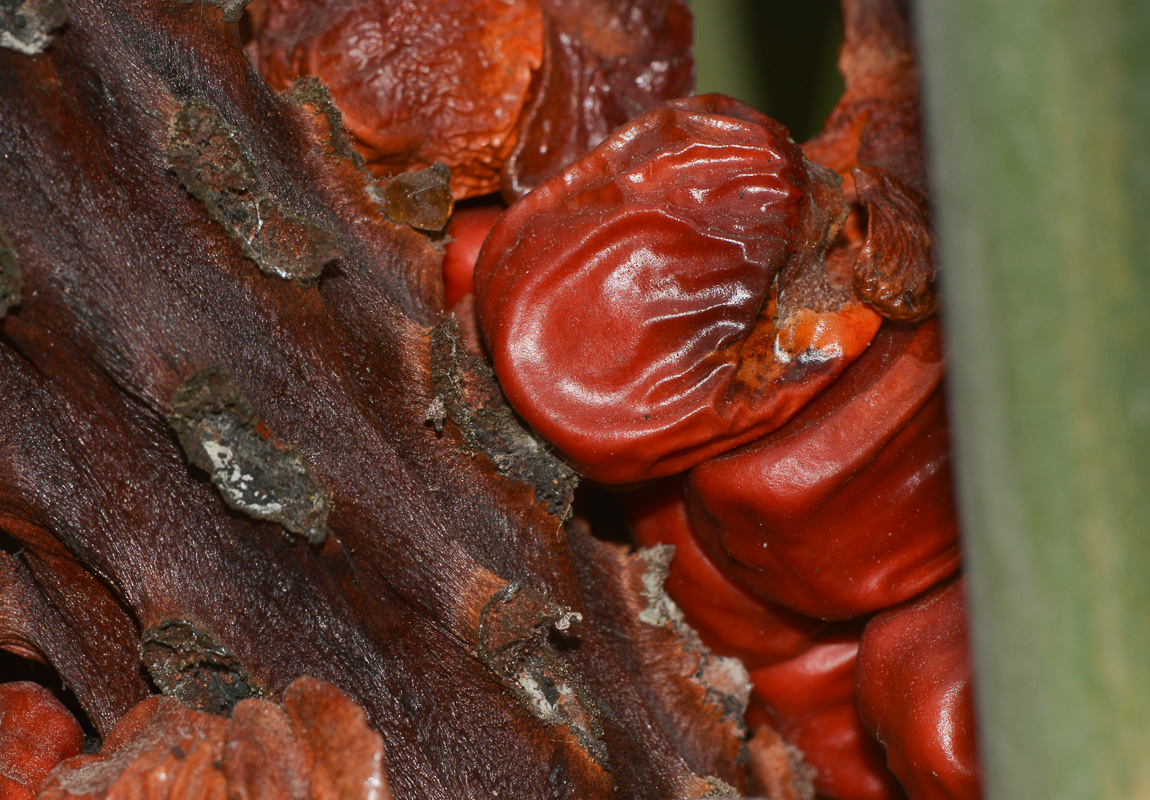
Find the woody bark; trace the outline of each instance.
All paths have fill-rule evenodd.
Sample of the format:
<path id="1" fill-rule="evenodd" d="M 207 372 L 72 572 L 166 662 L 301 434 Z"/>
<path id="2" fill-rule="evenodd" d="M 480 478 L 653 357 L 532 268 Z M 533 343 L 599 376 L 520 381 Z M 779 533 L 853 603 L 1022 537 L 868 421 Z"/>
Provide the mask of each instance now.
<path id="1" fill-rule="evenodd" d="M 713 658 L 687 633 L 661 594 L 659 558 L 622 555 L 567 520 L 574 476 L 518 426 L 484 367 L 466 353 L 444 313 L 437 238 L 387 221 L 371 177 L 356 159 L 324 91 L 314 82 L 274 95 L 244 58 L 234 23 L 239 3 L 160 0 L 27 0 L 1 15 L 6 46 L 0 49 L 0 275 L 0 646 L 47 663 L 62 677 L 102 736 L 136 703 L 159 691 L 201 710 L 224 714 L 245 698 L 277 697 L 301 674 L 332 682 L 358 703 L 382 738 L 388 783 L 395 797 L 686 798 L 751 789 L 741 720 L 745 674 L 731 662 Z"/>

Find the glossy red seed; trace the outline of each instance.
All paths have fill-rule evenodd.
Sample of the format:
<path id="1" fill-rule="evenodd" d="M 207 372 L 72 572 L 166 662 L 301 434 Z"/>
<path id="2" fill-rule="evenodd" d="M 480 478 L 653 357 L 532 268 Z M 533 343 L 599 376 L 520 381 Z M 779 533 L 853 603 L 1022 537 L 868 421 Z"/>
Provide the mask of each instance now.
<path id="1" fill-rule="evenodd" d="M 445 288 L 445 304 L 448 309 L 453 308 L 463 296 L 472 293 L 474 268 L 482 244 L 495 221 L 504 210 L 503 206 L 484 206 L 475 208 L 457 210 L 448 222 L 444 254 L 443 268 Z"/>
<path id="2" fill-rule="evenodd" d="M 860 712 L 865 725 L 886 747 L 888 765 L 905 787 L 911 800 L 978 800 L 981 796 L 966 623 L 964 582 L 962 578 L 899 607 L 876 616 L 865 628 L 859 651 L 857 689 Z"/>
<path id="3" fill-rule="evenodd" d="M 805 760 L 816 769 L 815 785 L 820 795 L 835 800 L 896 800 L 904 796 L 899 783 L 885 766 L 882 749 L 863 726 L 856 706 L 854 690 L 856 660 L 861 625 L 854 623 L 840 623 L 819 635 L 807 650 L 792 659 L 752 671 L 752 703 L 748 713 L 748 722 L 768 722 L 789 742 L 803 752 Z"/>
<path id="4" fill-rule="evenodd" d="M 712 562 L 690 530 L 680 478 L 669 478 L 624 496 L 623 500 L 634 540 L 645 547 L 668 543 L 676 548 L 665 584 L 666 590 L 707 645 L 721 655 L 739 657 L 749 670 L 753 686 L 747 717 L 749 726 L 769 725 L 803 753 L 804 759 L 817 770 L 816 783 L 822 797 L 838 800 L 894 800 L 902 795 L 885 765 L 882 749 L 863 727 L 854 699 L 854 663 L 860 627 L 858 623 L 829 623 L 796 614 L 780 606 L 763 601 L 730 581 Z"/>
<path id="5" fill-rule="evenodd" d="M 807 162 L 781 126 L 729 97 L 710 95 L 668 103 L 644 114 L 509 209 L 492 229 L 475 269 L 477 316 L 504 391 L 515 409 L 582 472 L 597 481 L 625 483 L 677 472 L 777 427 L 836 376 L 865 346 L 877 330 L 877 315 L 863 307 L 819 294 L 827 280 L 823 252 L 845 211 L 835 176 Z"/>
<path id="6" fill-rule="evenodd" d="M 4 800 L 31 800 L 47 775 L 61 760 L 80 754 L 84 739 L 80 725 L 69 711 L 44 687 L 28 682 L 0 683 L 0 797 Z"/>
<path id="7" fill-rule="evenodd" d="M 703 463 L 690 473 L 689 498 L 692 526 L 709 555 L 726 575 L 762 598 L 812 616 L 842 620 L 900 603 L 953 573 L 960 564 L 942 383 L 944 370 L 938 321 L 933 319 L 916 328 L 885 326 L 867 351 L 829 389 L 778 430 L 738 450 Z"/>
<path id="8" fill-rule="evenodd" d="M 708 646 L 719 655 L 738 657 L 749 670 L 795 657 L 809 647 L 813 636 L 828 626 L 825 622 L 797 614 L 776 604 L 764 602 L 726 577 L 703 550 L 690 528 L 684 497 L 682 477 L 676 476 L 659 481 L 621 497 L 633 541 L 640 546 L 673 545 L 675 549 L 664 587 Z"/>

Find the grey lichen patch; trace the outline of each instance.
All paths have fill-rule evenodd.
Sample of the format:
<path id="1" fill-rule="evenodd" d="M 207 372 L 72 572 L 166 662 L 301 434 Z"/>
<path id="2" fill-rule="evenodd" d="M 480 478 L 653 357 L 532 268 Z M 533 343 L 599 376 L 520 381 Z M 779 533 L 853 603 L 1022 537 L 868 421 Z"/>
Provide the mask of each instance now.
<path id="1" fill-rule="evenodd" d="M 196 2 L 214 6 L 221 9 L 224 22 L 232 23 L 239 20 L 245 7 L 252 1 L 250 0 L 178 0 L 182 3 L 188 4 Z"/>
<path id="2" fill-rule="evenodd" d="M 725 781 L 713 776 L 701 776 L 693 774 L 683 781 L 681 786 L 676 786 L 674 800 L 711 800 L 715 798 L 742 798 L 743 794 Z"/>
<path id="3" fill-rule="evenodd" d="M 699 654 L 698 666 L 694 677 L 706 688 L 709 698 L 720 706 L 734 719 L 741 720 L 748 702 L 751 685 L 749 675 L 743 664 L 735 658 L 717 656 L 704 644 L 696 632 L 687 622 L 681 611 L 666 592 L 664 586 L 675 550 L 673 545 L 658 545 L 654 547 L 639 549 L 633 557 L 642 565 L 642 592 L 647 602 L 646 606 L 639 614 L 640 621 L 656 627 L 669 627 L 678 635 L 686 649 Z"/>
<path id="4" fill-rule="evenodd" d="M 529 701 L 537 717 L 550 724 L 560 724 L 566 721 L 570 714 L 565 712 L 567 707 L 576 704 L 574 692 L 570 685 L 561 680 L 557 680 L 532 668 L 533 665 L 526 665 L 516 677 L 519 688 Z"/>
<path id="5" fill-rule="evenodd" d="M 144 630 L 141 636 L 141 654 L 144 666 L 153 683 L 163 694 L 171 696 L 196 709 L 226 716 L 230 715 L 236 703 L 243 699 L 262 696 L 262 689 L 247 673 L 236 656 L 214 635 L 185 621 L 172 620 Z"/>
<path id="6" fill-rule="evenodd" d="M 341 113 L 334 103 L 329 90 L 319 79 L 313 76 L 306 76 L 299 79 L 279 96 L 293 105 L 308 109 L 320 120 L 330 147 L 330 155 L 335 158 L 348 160 L 358 169 L 362 170 L 366 179 L 369 175 L 362 158 L 355 149 L 344 127 Z M 374 186 L 374 179 L 370 179 L 367 182 Z"/>
<path id="7" fill-rule="evenodd" d="M 534 591 L 518 583 L 512 583 L 493 596 L 481 611 L 478 632 L 479 655 L 500 674 L 513 674 L 520 663 L 543 647 L 552 628 L 565 630 L 582 619 L 579 613 L 561 609 Z"/>
<path id="8" fill-rule="evenodd" d="M 523 662 L 511 679 L 512 690 L 524 701 L 535 717 L 546 724 L 565 726 L 590 758 L 601 763 L 605 762 L 606 751 L 598 718 L 589 710 L 595 707 L 585 699 L 585 692 L 553 652 L 548 650 Z"/>
<path id="9" fill-rule="evenodd" d="M 187 191 L 203 203 L 212 219 L 219 223 L 240 246 L 244 255 L 253 260 L 263 272 L 307 286 L 317 283 L 325 265 L 341 255 L 335 236 L 316 223 L 290 211 L 267 188 L 236 128 L 226 121 L 217 109 L 194 99 L 186 103 L 176 112 L 170 124 L 167 162 Z"/>
<path id="10" fill-rule="evenodd" d="M 69 10 L 69 0 L 0 0 L 0 46 L 30 55 L 42 52 L 51 41 L 51 32 L 65 23 Z"/>
<path id="11" fill-rule="evenodd" d="M 250 516 L 279 523 L 288 531 L 303 537 L 312 545 L 324 542 L 331 503 L 319 483 L 310 473 L 296 449 L 278 441 L 229 379 L 218 370 L 211 368 L 197 372 L 183 382 L 173 398 L 169 423 L 176 433 L 189 461 L 208 472 L 227 505 Z"/>
<path id="12" fill-rule="evenodd" d="M 556 457 L 524 427 L 506 401 L 491 369 L 480 360 L 467 352 L 459 337 L 458 323 L 453 315 L 447 315 L 431 332 L 431 364 L 433 399 L 427 413 L 427 422 L 440 432 L 448 418 L 458 427 L 465 444 L 475 452 L 489 457 L 501 475 L 535 487 L 535 499 L 546 503 L 549 512 L 564 518 L 568 515 L 578 479 L 574 471 Z"/>
<path id="13" fill-rule="evenodd" d="M 707 776 L 704 781 L 709 785 L 708 791 L 702 796 L 705 798 L 719 798 L 723 797 L 732 798 L 738 798 L 743 796 L 742 793 L 720 779 L 712 776 Z"/>
<path id="14" fill-rule="evenodd" d="M 429 405 L 425 417 L 425 421 L 433 426 L 437 434 L 442 434 L 447 417 L 446 406 L 442 398 L 437 396 L 432 401 Z"/>
<path id="15" fill-rule="evenodd" d="M 0 231 L 0 318 L 3 318 L 10 308 L 17 306 L 21 302 L 23 285 L 17 257 L 4 235 Z"/>
<path id="16" fill-rule="evenodd" d="M 664 590 L 664 586 L 675 551 L 674 545 L 661 544 L 650 548 L 639 549 L 635 557 L 645 562 L 646 567 L 642 574 L 643 593 L 648 605 L 639 613 L 639 619 L 646 624 L 658 626 L 682 622 L 682 614 Z"/>
<path id="17" fill-rule="evenodd" d="M 406 224 L 421 230 L 438 231 L 444 229 L 453 210 L 453 197 L 450 185 L 450 170 L 446 165 L 437 162 L 425 169 L 401 174 L 394 177 L 382 191 L 382 202 L 385 212 L 392 221 L 398 224 Z"/>
<path id="18" fill-rule="evenodd" d="M 600 728 L 578 680 L 568 670 L 551 642 L 553 632 L 566 633 L 583 620 L 578 612 L 560 608 L 538 593 L 518 583 L 512 583 L 492 597 L 481 612 L 478 635 L 479 657 L 497 674 L 502 677 L 538 719 L 548 724 L 566 726 L 591 758 L 601 761 L 605 755 Z"/>

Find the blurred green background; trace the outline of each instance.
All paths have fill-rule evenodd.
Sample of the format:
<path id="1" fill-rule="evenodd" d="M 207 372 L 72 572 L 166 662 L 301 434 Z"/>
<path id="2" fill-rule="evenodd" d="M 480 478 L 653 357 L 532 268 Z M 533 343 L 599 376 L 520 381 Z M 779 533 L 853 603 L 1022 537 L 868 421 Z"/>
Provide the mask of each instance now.
<path id="1" fill-rule="evenodd" d="M 795 141 L 803 141 L 816 134 L 844 88 L 835 63 L 842 32 L 838 0 L 688 0 L 696 22 L 697 93 L 722 92 L 743 101 L 788 126 Z"/>

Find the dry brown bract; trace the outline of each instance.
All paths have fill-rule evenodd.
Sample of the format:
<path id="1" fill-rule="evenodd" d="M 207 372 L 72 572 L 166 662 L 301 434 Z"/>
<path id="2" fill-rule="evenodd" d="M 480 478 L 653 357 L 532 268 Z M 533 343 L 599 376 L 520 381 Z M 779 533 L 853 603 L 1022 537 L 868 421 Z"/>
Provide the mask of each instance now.
<path id="1" fill-rule="evenodd" d="M 384 774 L 381 737 L 369 728 L 362 710 L 330 683 L 306 677 L 293 681 L 284 694 L 282 705 L 259 699 L 242 700 L 229 720 L 191 708 L 170 697 L 154 696 L 143 701 L 121 719 L 105 740 L 101 754 L 76 756 L 60 764 L 41 787 L 40 800 L 102 800 L 111 797 L 145 800 L 200 800 L 232 798 L 243 800 L 392 800 Z"/>
<path id="2" fill-rule="evenodd" d="M 274 87 L 283 90 L 303 76 L 316 76 L 330 89 L 359 150 L 375 174 L 388 176 L 442 162 L 452 171 L 451 185 L 456 199 L 502 191 L 510 199 L 527 191 L 602 140 L 610 131 L 661 100 L 688 95 L 693 87 L 690 14 L 680 0 L 445 0 L 433 3 L 408 3 L 397 0 L 271 0 L 257 21 L 256 50 L 261 71 Z"/>
<path id="3" fill-rule="evenodd" d="M 284 90 L 304 75 L 317 76 L 332 93 L 361 154 L 377 175 L 386 176 L 443 162 L 453 173 L 452 185 L 457 198 L 499 191 L 501 166 L 508 153 L 533 74 L 542 59 L 542 13 L 537 3 L 518 0 L 446 0 L 434 3 L 403 3 L 392 0 L 361 0 L 352 4 L 313 0 L 282 0 L 271 3 L 259 37 L 260 65 L 265 76 L 274 88 Z"/>
<path id="4" fill-rule="evenodd" d="M 38 56 L 0 48 L 0 202 L 6 308 L 0 324 L 0 643 L 41 655 L 59 673 L 101 735 L 157 689 L 195 708 L 224 714 L 249 698 L 279 697 L 300 674 L 331 681 L 360 705 L 383 741 L 395 797 L 446 800 L 471 797 L 651 800 L 750 789 L 738 680 L 727 680 L 663 618 L 644 621 L 658 578 L 642 558 L 621 556 L 568 519 L 573 477 L 511 414 L 489 374 L 468 356 L 443 316 L 442 250 L 423 233 L 387 218 L 375 180 L 361 168 L 326 94 L 314 80 L 279 96 L 251 69 L 231 21 L 238 3 L 158 0 L 74 0 L 67 22 Z M 208 776 L 214 768 L 198 733 L 170 767 Z"/>

